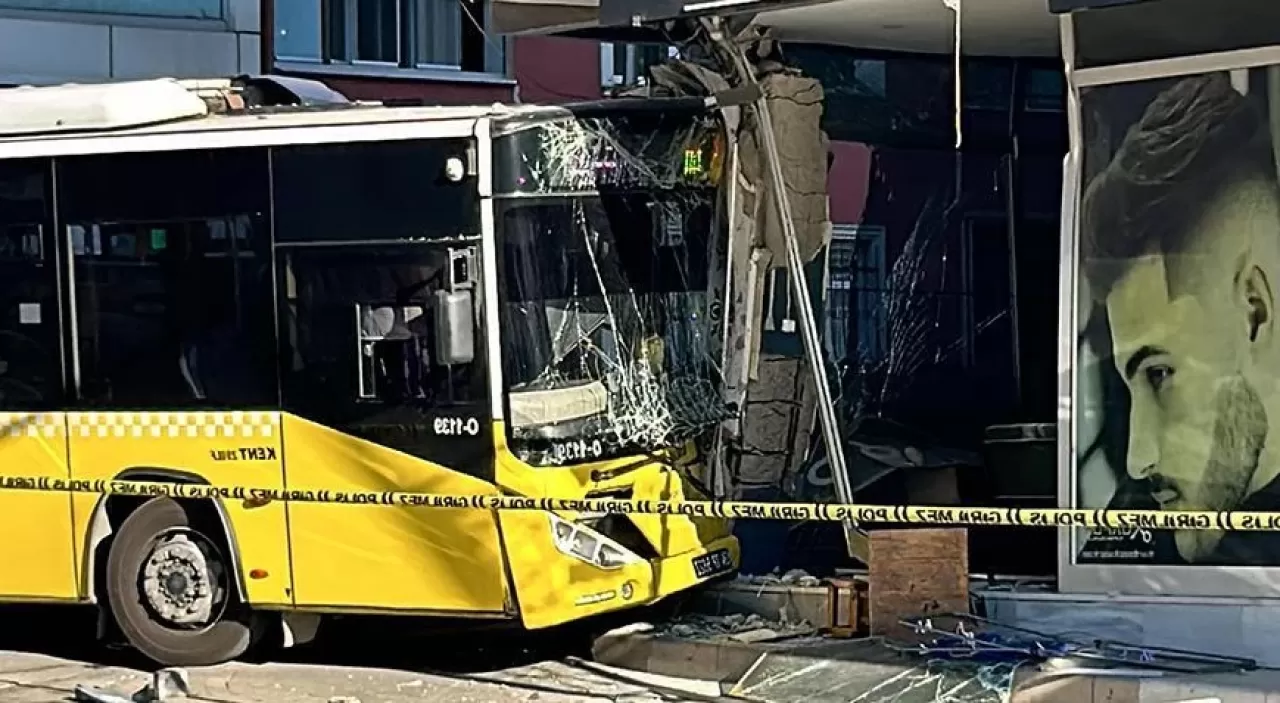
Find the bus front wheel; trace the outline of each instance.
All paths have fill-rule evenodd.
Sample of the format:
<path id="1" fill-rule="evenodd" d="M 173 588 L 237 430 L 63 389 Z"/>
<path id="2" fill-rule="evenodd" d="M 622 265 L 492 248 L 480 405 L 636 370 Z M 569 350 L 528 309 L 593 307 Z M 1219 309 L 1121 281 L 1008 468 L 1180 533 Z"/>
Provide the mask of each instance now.
<path id="1" fill-rule="evenodd" d="M 200 524 L 182 504 L 167 498 L 155 498 L 144 503 L 124 520 L 110 547 L 105 573 L 110 607 L 121 632 L 136 650 L 161 665 L 180 666 L 210 665 L 236 659 L 249 649 L 258 634 L 254 615 L 236 598 L 232 566 L 216 535 L 221 526 Z"/>

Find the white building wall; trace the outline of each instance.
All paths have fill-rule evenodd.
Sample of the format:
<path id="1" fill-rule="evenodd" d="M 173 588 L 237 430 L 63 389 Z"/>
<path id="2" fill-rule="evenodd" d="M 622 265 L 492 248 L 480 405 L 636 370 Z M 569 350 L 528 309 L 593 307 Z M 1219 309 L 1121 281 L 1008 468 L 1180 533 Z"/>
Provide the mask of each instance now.
<path id="1" fill-rule="evenodd" d="M 222 0 L 222 19 L 190 19 L 47 10 L 13 9 L 41 5 L 30 0 L 0 0 L 0 84 L 52 84 L 70 82 L 95 82 L 160 77 L 221 77 L 260 72 L 260 0 Z M 111 0 L 97 0 L 97 5 L 111 7 Z M 58 5 L 60 0 L 49 0 L 45 7 Z"/>

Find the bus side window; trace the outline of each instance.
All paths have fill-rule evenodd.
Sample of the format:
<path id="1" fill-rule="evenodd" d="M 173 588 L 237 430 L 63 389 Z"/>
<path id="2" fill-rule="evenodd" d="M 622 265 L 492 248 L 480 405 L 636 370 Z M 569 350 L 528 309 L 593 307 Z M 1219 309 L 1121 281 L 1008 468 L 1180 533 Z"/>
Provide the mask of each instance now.
<path id="1" fill-rule="evenodd" d="M 475 179 L 446 179 L 446 160 L 468 153 L 466 140 L 439 140 L 302 145 L 275 148 L 272 154 L 274 223 L 281 354 L 286 370 L 282 382 L 284 409 L 338 430 L 475 476 L 491 476 L 493 468 L 492 415 L 484 343 L 476 341 L 474 357 L 444 366 L 436 337 L 438 294 L 451 288 L 451 252 L 473 247 L 480 231 Z M 484 339 L 480 302 L 474 298 L 473 340 Z"/>
<path id="2" fill-rule="evenodd" d="M 421 245 L 370 245 L 343 247 L 286 247 L 280 258 L 282 326 L 282 353 L 291 363 L 285 386 L 285 406 L 318 420 L 338 423 L 370 421 L 396 408 L 419 410 L 485 403 L 487 397 L 481 360 L 445 367 L 435 356 L 435 322 L 432 302 L 436 292 L 442 289 L 447 250 Z"/>
<path id="3" fill-rule="evenodd" d="M 206 408 L 273 407 L 277 402 L 266 151 L 251 149 L 67 157 L 58 162 L 58 205 L 73 266 L 81 403 L 95 408 Z"/>
<path id="4" fill-rule="evenodd" d="M 0 161 L 0 411 L 56 409 L 62 401 L 61 363 L 56 261 L 53 245 L 48 159 Z"/>

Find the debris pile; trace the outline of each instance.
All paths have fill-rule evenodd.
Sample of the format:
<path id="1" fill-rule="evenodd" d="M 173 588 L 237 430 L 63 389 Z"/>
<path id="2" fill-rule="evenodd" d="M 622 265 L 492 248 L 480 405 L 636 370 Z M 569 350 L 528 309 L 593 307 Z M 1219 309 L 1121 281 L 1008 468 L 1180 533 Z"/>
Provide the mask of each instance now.
<path id="1" fill-rule="evenodd" d="M 1056 635 L 1002 624 L 970 614 L 950 614 L 938 616 L 905 619 L 900 622 L 926 641 L 904 650 L 933 660 L 1048 665 L 1060 673 L 1064 667 L 1104 669 L 1111 675 L 1123 675 L 1130 672 L 1164 672 L 1178 674 L 1204 674 L 1235 673 L 1259 669 L 1256 660 L 1207 653 L 1068 635 Z"/>
<path id="2" fill-rule="evenodd" d="M 696 639 L 714 641 L 734 641 L 744 643 L 766 642 L 810 635 L 815 632 L 814 628 L 807 622 L 787 622 L 771 621 L 757 614 L 731 614 L 715 616 L 691 614 L 659 625 L 652 630 L 654 635 L 684 639 Z"/>
<path id="3" fill-rule="evenodd" d="M 801 569 L 793 569 L 780 574 L 776 569 L 773 573 L 761 575 L 741 575 L 736 579 L 737 583 L 766 586 L 771 585 L 822 586 L 822 580 Z"/>
<path id="4" fill-rule="evenodd" d="M 188 672 L 184 669 L 176 668 L 164 668 L 153 673 L 152 680 L 132 695 L 124 696 L 81 685 L 75 687 L 73 697 L 79 703 L 161 703 L 190 695 L 190 681 Z"/>

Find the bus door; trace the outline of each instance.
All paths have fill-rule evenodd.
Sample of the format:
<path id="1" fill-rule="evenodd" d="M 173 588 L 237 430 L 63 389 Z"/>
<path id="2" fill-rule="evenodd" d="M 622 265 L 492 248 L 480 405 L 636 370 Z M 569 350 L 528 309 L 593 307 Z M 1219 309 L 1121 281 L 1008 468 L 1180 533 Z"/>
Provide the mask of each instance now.
<path id="1" fill-rule="evenodd" d="M 430 508 L 383 502 L 383 493 L 399 491 L 468 495 L 495 493 L 493 421 L 477 286 L 473 282 L 475 253 L 480 245 L 474 178 L 447 179 L 445 160 L 466 157 L 467 141 L 438 139 L 282 147 L 273 154 L 278 315 L 280 326 L 286 483 L 290 492 L 344 494 L 349 504 L 294 501 L 288 505 L 296 605 L 461 614 L 504 617 L 510 612 L 496 513 L 487 510 Z M 446 345 L 437 330 L 445 317 L 453 321 L 463 350 Z"/>
<path id="2" fill-rule="evenodd" d="M 58 289 L 59 259 L 52 222 L 51 169 L 48 159 L 0 161 L 0 483 L 0 597 L 24 599 L 74 599 L 77 595 L 77 571 L 73 554 L 71 499 L 66 490 L 14 491 L 12 487 L 69 478 L 65 414 L 59 411 L 64 400 L 64 374 Z"/>

